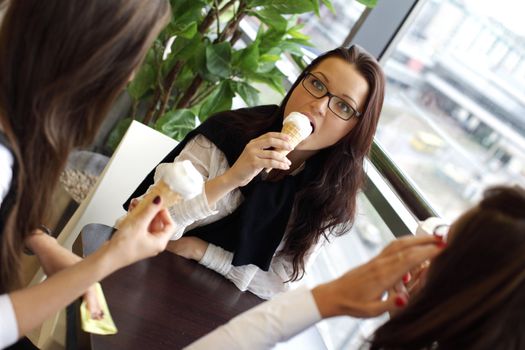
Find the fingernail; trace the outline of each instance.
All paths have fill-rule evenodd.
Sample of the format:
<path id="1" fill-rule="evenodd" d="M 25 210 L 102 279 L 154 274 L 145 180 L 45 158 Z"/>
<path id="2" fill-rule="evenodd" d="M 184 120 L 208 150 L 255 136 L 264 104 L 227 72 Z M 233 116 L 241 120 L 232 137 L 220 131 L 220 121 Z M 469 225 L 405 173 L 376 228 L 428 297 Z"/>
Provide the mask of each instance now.
<path id="1" fill-rule="evenodd" d="M 410 282 L 411 278 L 411 274 L 410 273 L 406 273 L 403 277 L 402 280 L 404 284 L 408 284 L 406 283 Z"/>
<path id="2" fill-rule="evenodd" d="M 406 306 L 407 302 L 407 298 L 401 295 L 397 295 L 395 299 L 395 305 L 401 308 L 402 307 Z"/>
<path id="3" fill-rule="evenodd" d="M 441 242 L 437 242 L 436 245 L 440 248 L 445 248 L 447 245 L 448 244 L 444 241 L 439 241 Z"/>
<path id="4" fill-rule="evenodd" d="M 161 197 L 160 196 L 156 196 L 153 200 L 153 203 L 158 205 L 161 201 Z"/>

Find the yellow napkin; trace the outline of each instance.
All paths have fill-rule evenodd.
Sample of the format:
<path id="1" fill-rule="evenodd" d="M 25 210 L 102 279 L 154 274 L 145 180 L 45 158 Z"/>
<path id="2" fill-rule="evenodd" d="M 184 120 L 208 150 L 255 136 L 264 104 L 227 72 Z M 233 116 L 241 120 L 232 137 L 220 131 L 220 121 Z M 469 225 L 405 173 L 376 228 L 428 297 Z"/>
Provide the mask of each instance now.
<path id="1" fill-rule="evenodd" d="M 100 306 L 104 314 L 103 318 L 100 320 L 95 320 L 90 317 L 90 313 L 87 309 L 86 303 L 84 300 L 81 304 L 80 309 L 80 313 L 82 328 L 85 332 L 101 335 L 111 335 L 117 333 L 117 329 L 111 316 L 100 284 L 96 283 L 95 285 L 97 297 Z"/>

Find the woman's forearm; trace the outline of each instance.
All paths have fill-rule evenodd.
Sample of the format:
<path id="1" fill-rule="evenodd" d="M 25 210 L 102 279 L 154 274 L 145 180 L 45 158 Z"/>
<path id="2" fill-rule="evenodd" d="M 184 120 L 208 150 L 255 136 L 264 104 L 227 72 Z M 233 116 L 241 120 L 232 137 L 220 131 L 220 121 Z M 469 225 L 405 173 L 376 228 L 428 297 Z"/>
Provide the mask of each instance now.
<path id="1" fill-rule="evenodd" d="M 38 258 L 46 274 L 51 275 L 59 271 L 80 261 L 81 258 L 69 250 L 61 246 L 56 239 L 43 233 L 35 233 L 26 239 L 26 245 Z"/>
<path id="2" fill-rule="evenodd" d="M 10 296 L 17 319 L 19 334 L 21 336 L 26 334 L 54 314 L 69 304 L 85 292 L 86 289 L 94 283 L 102 279 L 122 266 L 121 264 L 117 264 L 109 253 L 109 246 L 106 245 L 82 261 L 72 266 L 57 273 L 40 284 L 21 290 L 10 293 Z"/>
<path id="3" fill-rule="evenodd" d="M 208 201 L 208 205 L 211 207 L 214 207 L 216 203 L 230 192 L 240 186 L 236 183 L 230 177 L 227 172 L 222 175 L 216 177 L 210 180 L 205 183 L 205 187 L 206 197 Z"/>

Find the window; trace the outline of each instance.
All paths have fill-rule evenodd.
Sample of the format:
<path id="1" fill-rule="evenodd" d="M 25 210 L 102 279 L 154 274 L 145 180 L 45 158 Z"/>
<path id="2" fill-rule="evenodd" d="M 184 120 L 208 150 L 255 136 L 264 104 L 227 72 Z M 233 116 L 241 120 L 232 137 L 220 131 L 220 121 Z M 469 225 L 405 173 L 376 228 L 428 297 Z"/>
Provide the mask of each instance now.
<path id="1" fill-rule="evenodd" d="M 439 213 L 451 220 L 478 200 L 486 187 L 494 184 L 525 183 L 525 80 L 522 75 L 525 58 L 525 29 L 510 20 L 509 13 L 524 11 L 519 2 L 508 2 L 504 5 L 486 1 L 431 0 L 425 3 L 414 22 L 386 61 L 385 70 L 388 79 L 386 100 L 377 138 L 394 160 L 415 182 Z"/>
<path id="2" fill-rule="evenodd" d="M 365 9 L 365 6 L 356 1 L 340 0 L 332 0 L 332 4 L 335 10 L 333 14 L 325 5 L 320 5 L 320 18 L 313 13 L 305 14 L 300 17 L 299 21 L 305 24 L 302 32 L 310 37 L 315 49 L 319 53 L 330 50 L 343 44 L 350 31 Z"/>

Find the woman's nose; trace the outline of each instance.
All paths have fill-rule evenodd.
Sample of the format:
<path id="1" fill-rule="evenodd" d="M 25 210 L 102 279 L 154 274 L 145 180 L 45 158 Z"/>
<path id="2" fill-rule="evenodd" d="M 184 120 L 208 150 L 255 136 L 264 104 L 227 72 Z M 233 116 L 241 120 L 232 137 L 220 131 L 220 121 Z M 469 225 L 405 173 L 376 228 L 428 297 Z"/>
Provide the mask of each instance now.
<path id="1" fill-rule="evenodd" d="M 312 107 L 314 108 L 314 112 L 318 115 L 324 117 L 326 114 L 328 110 L 329 98 L 329 96 L 326 96 L 319 98 L 312 101 Z"/>

